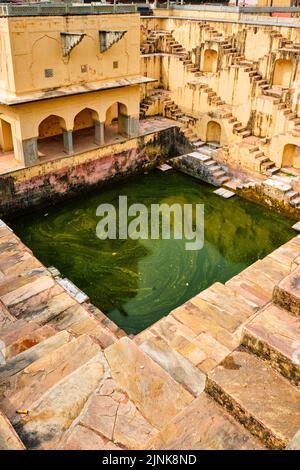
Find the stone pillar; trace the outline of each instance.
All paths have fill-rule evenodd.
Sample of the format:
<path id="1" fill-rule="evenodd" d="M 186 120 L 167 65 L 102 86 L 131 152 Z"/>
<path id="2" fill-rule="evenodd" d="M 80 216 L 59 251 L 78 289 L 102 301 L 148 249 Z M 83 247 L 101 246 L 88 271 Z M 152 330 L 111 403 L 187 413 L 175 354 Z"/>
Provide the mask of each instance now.
<path id="1" fill-rule="evenodd" d="M 119 133 L 121 134 L 125 134 L 129 137 L 135 137 L 138 135 L 139 127 L 139 118 L 134 116 L 128 116 L 120 113 L 119 118 Z"/>
<path id="2" fill-rule="evenodd" d="M 95 119 L 94 123 L 95 127 L 95 143 L 100 146 L 103 145 L 104 145 L 105 141 L 104 136 L 104 129 L 105 127 L 104 122 L 96 121 Z"/>
<path id="3" fill-rule="evenodd" d="M 64 130 L 63 128 L 63 139 L 64 151 L 68 154 L 70 154 L 74 152 L 73 143 L 73 139 L 72 130 Z"/>
<path id="4" fill-rule="evenodd" d="M 24 166 L 28 166 L 36 162 L 37 162 L 38 158 L 37 139 L 38 138 L 31 138 L 22 141 L 22 145 L 24 160 Z"/>

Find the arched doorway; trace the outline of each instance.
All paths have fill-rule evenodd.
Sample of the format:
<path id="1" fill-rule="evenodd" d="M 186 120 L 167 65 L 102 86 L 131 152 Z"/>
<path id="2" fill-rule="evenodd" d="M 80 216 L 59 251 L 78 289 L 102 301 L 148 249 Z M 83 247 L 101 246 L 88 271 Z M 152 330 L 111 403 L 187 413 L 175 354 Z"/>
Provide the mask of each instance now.
<path id="1" fill-rule="evenodd" d="M 100 144 L 100 140 L 98 135 L 99 123 L 99 116 L 97 112 L 89 108 L 84 108 L 74 117 L 73 135 L 74 149 L 78 151 L 95 146 Z"/>
<path id="2" fill-rule="evenodd" d="M 0 119 L 0 170 L 1 172 L 5 170 L 9 171 L 15 168 L 21 161 L 21 160 L 14 150 L 14 142 L 11 124 L 7 121 L 1 118 Z"/>
<path id="3" fill-rule="evenodd" d="M 122 137 L 127 135 L 126 126 L 126 120 L 128 116 L 127 109 L 126 105 L 119 102 L 115 102 L 108 108 L 106 112 L 105 125 L 105 142 L 111 142 L 122 139 Z"/>
<path id="4" fill-rule="evenodd" d="M 286 144 L 283 150 L 282 165 L 283 167 L 287 167 L 300 168 L 300 146 L 299 146 L 292 144 Z"/>
<path id="5" fill-rule="evenodd" d="M 204 58 L 203 71 L 206 72 L 216 72 L 217 70 L 217 57 L 218 55 L 216 51 L 212 49 L 206 49 L 204 53 Z"/>
<path id="6" fill-rule="evenodd" d="M 11 124 L 8 122 L 2 119 L 0 119 L 0 144 L 2 152 L 8 152 L 13 150 L 13 139 L 12 135 Z"/>
<path id="7" fill-rule="evenodd" d="M 39 125 L 38 132 L 38 138 L 37 142 L 38 146 L 38 154 L 40 158 L 46 157 L 57 156 L 64 153 L 66 150 L 66 146 L 64 142 L 64 134 L 66 127 L 64 119 L 62 117 L 55 115 L 50 115 L 42 121 Z"/>
<path id="8" fill-rule="evenodd" d="M 221 138 L 221 128 L 220 124 L 214 121 L 210 121 L 207 125 L 206 141 L 209 142 L 217 144 L 220 144 Z"/>
<path id="9" fill-rule="evenodd" d="M 278 59 L 275 63 L 274 70 L 273 81 L 273 85 L 287 88 L 290 86 L 292 75 L 293 64 L 291 60 L 282 59 Z"/>

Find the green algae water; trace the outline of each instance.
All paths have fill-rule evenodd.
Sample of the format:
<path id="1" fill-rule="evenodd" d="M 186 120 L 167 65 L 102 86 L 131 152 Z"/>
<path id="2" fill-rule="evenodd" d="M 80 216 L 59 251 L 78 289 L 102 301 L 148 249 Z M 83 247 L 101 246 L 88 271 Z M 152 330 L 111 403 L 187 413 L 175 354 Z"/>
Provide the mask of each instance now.
<path id="1" fill-rule="evenodd" d="M 236 197 L 225 200 L 213 194 L 214 188 L 190 177 L 172 170 L 163 173 L 158 170 L 68 201 L 40 212 L 18 218 L 9 224 L 46 266 L 55 266 L 89 296 L 92 302 L 129 334 L 136 334 L 153 323 L 190 298 L 217 281 L 224 282 L 257 260 L 263 257 L 294 236 L 295 232 L 291 229 L 292 221 L 259 206 Z M 205 225 L 205 246 L 199 251 L 185 251 L 186 240 L 100 240 L 96 235 L 96 227 L 100 219 L 96 215 L 96 208 L 103 203 L 109 203 L 117 207 L 120 194 L 128 197 L 128 204 L 141 203 L 146 205 L 166 203 L 195 204 L 204 203 Z"/>

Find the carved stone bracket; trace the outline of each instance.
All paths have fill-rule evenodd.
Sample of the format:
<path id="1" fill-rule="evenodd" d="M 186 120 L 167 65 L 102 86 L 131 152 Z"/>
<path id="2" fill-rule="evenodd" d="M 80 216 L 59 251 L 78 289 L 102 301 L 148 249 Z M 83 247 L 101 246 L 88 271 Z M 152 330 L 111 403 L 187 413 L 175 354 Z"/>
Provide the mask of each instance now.
<path id="1" fill-rule="evenodd" d="M 126 30 L 114 31 L 101 30 L 100 32 L 99 30 L 100 47 L 100 51 L 103 52 L 107 50 L 114 44 L 118 42 L 124 36 L 127 31 Z"/>
<path id="2" fill-rule="evenodd" d="M 60 32 L 63 48 L 63 56 L 66 57 L 70 55 L 71 50 L 81 42 L 83 38 L 86 34 L 84 33 L 80 33 L 62 32 L 61 34 Z"/>

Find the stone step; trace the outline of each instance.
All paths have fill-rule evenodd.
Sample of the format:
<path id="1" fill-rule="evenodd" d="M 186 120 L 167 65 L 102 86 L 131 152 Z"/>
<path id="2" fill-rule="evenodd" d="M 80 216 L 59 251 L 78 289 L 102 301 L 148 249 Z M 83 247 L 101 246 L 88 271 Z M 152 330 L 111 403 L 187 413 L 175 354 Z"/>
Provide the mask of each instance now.
<path id="1" fill-rule="evenodd" d="M 246 279 L 240 275 L 235 276 L 224 284 L 229 287 L 236 292 L 241 294 L 245 299 L 254 303 L 258 307 L 262 307 L 271 300 L 271 295 L 267 292 L 259 285 L 255 282 L 250 281 Z"/>
<path id="2" fill-rule="evenodd" d="M 19 437 L 13 428 L 9 421 L 4 414 L 0 410 L 0 451 L 9 450 L 25 450 L 25 448 Z"/>
<path id="3" fill-rule="evenodd" d="M 103 349 L 116 341 L 117 337 L 113 331 L 103 325 L 93 314 L 88 312 L 86 308 L 78 304 L 77 304 L 60 313 L 60 314 L 47 323 L 54 326 L 56 330 L 62 331 L 65 330 L 76 336 L 87 334 L 96 339 Z"/>
<path id="4" fill-rule="evenodd" d="M 255 310 L 256 306 L 249 306 L 249 301 L 243 301 L 241 296 L 235 298 L 240 300 L 236 303 L 240 306 L 239 310 L 233 310 L 228 299 L 224 301 L 225 296 L 217 292 L 213 292 L 212 286 L 202 292 L 171 312 L 174 318 L 192 330 L 198 337 L 203 331 L 207 333 L 227 348 L 231 350 L 239 345 L 242 333 L 242 328 L 244 324 L 251 316 Z M 224 291 L 230 292 L 229 288 L 224 285 Z M 236 294 L 233 292 L 230 296 L 234 298 Z"/>
<path id="5" fill-rule="evenodd" d="M 58 348 L 70 340 L 70 335 L 67 331 L 62 331 L 53 336 L 42 341 L 36 345 L 22 352 L 16 356 L 9 360 L 8 360 L 6 364 L 0 366 L 0 384 L 5 383 L 8 379 L 27 367 L 35 361 Z"/>
<path id="6" fill-rule="evenodd" d="M 99 346 L 87 335 L 83 335 L 73 339 L 47 354 L 30 364 L 18 373 L 6 379 L 0 387 L 0 404 L 1 408 L 10 419 L 14 422 L 16 418 L 16 409 L 26 409 L 31 410 L 35 403 L 53 386 L 87 362 L 101 350 Z"/>
<path id="7" fill-rule="evenodd" d="M 256 315 L 256 317 L 247 324 L 244 328 L 242 343 L 248 349 L 269 362 L 272 366 L 296 385 L 300 383 L 300 319 L 272 303 L 270 303 Z"/>
<path id="8" fill-rule="evenodd" d="M 65 435 L 63 441 L 60 445 L 60 449 L 115 450 L 121 449 L 117 446 L 128 449 L 135 450 L 148 448 L 148 442 L 159 432 L 142 415 L 132 401 L 130 401 L 118 384 L 113 379 L 109 378 L 100 385 L 99 390 L 92 396 L 80 417 Z"/>
<path id="9" fill-rule="evenodd" d="M 287 276 L 275 287 L 273 295 L 273 301 L 279 306 L 289 311 L 295 315 L 300 315 L 300 267 L 297 267 L 292 273 Z"/>
<path id="10" fill-rule="evenodd" d="M 109 365 L 112 377 L 118 383 L 120 387 L 129 397 L 149 423 L 157 429 L 161 429 L 177 414 L 193 400 L 193 395 L 188 392 L 180 385 L 163 369 L 146 354 L 132 341 L 128 337 L 124 337 L 114 344 L 105 350 L 105 355 Z"/>
<path id="11" fill-rule="evenodd" d="M 300 427 L 300 391 L 277 372 L 271 366 L 254 355 L 242 350 L 237 350 L 232 353 L 218 366 L 208 374 L 206 390 L 214 399 L 224 407 L 251 432 L 265 442 L 269 448 L 282 449 L 288 444 Z"/>
<path id="12" fill-rule="evenodd" d="M 171 314 L 157 322 L 151 327 L 135 337 L 135 342 L 139 344 L 150 339 L 157 337 L 161 338 L 173 349 L 202 371 L 206 373 L 223 360 L 231 351 L 219 342 L 208 333 L 204 331 L 197 333 L 187 326 L 177 320 Z"/>
<path id="13" fill-rule="evenodd" d="M 14 424 L 15 429 L 22 440 L 28 449 L 46 449 L 53 450 L 57 447 L 64 434 L 81 412 L 88 399 L 99 386 L 104 373 L 103 358 L 103 353 L 98 353 L 82 366 L 60 381 L 53 387 L 48 390 L 37 403 L 33 406 L 28 415 L 18 415 L 18 420 Z"/>
<path id="14" fill-rule="evenodd" d="M 166 343 L 162 338 L 154 336 L 153 338 L 149 338 L 139 343 L 139 347 L 154 361 L 162 367 L 174 380 L 180 384 L 187 390 L 196 397 L 203 392 L 205 385 L 206 378 L 204 374 L 187 359 Z"/>
<path id="15" fill-rule="evenodd" d="M 203 393 L 166 425 L 148 444 L 148 449 L 163 450 L 231 450 L 241 449 L 254 450 L 264 448 L 258 439 L 252 436 L 244 427 L 231 417 L 229 413 L 216 403 L 205 393 Z"/>
<path id="16" fill-rule="evenodd" d="M 10 359 L 24 351 L 30 348 L 44 340 L 56 334 L 57 330 L 48 325 L 45 325 L 38 328 L 33 331 L 20 331 L 17 339 L 8 343 L 6 340 L 2 340 L 5 345 L 1 350 L 2 354 L 6 361 L 10 360 Z"/>
<path id="17" fill-rule="evenodd" d="M 1 328 L 0 335 L 0 340 L 5 344 L 3 345 L 8 346 L 13 343 L 19 340 L 25 334 L 29 334 L 40 328 L 39 324 L 35 322 L 28 322 L 22 319 L 16 321 L 12 324 L 7 325 L 6 327 Z"/>

